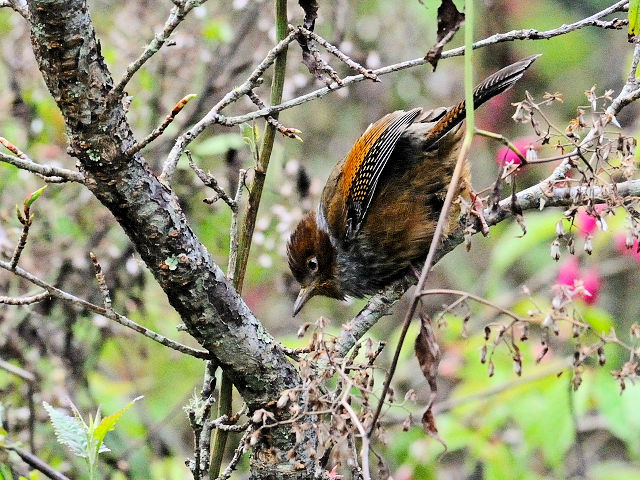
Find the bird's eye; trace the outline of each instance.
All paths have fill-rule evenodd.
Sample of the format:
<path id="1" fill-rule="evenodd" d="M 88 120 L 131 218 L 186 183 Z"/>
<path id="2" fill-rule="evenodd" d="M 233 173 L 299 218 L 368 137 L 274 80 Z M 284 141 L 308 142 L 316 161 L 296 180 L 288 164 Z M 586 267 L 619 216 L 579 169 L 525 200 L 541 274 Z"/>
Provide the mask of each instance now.
<path id="1" fill-rule="evenodd" d="M 309 270 L 313 273 L 314 273 L 317 271 L 318 267 L 318 263 L 316 257 L 311 257 L 307 262 L 307 266 Z"/>

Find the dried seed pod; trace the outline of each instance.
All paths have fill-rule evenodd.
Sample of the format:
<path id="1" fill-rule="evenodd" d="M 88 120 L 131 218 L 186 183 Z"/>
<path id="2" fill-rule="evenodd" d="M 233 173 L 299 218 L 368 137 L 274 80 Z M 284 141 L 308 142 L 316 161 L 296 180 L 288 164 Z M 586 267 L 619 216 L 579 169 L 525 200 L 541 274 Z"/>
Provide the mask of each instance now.
<path id="1" fill-rule="evenodd" d="M 601 366 L 605 365 L 606 361 L 606 358 L 603 346 L 599 346 L 597 350 L 598 358 L 599 365 Z"/>
<path id="2" fill-rule="evenodd" d="M 557 261 L 560 259 L 560 245 L 559 241 L 556 239 L 552 242 L 550 252 L 551 258 Z"/>

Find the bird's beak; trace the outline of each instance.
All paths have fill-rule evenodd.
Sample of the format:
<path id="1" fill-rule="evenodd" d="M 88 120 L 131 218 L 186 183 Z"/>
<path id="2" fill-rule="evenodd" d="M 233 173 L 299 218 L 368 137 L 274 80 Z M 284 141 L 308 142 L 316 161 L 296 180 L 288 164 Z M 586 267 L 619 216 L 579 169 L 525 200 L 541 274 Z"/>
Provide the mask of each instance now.
<path id="1" fill-rule="evenodd" d="M 304 305 L 314 294 L 313 284 L 312 286 L 306 287 L 301 287 L 300 291 L 294 304 L 293 316 L 296 316 L 299 311 L 301 310 Z"/>

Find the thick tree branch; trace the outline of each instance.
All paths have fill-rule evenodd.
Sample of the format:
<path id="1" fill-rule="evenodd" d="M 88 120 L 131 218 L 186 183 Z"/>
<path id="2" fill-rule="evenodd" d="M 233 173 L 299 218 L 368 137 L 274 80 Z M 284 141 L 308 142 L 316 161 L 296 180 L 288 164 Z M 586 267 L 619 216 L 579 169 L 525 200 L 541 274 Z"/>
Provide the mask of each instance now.
<path id="1" fill-rule="evenodd" d="M 192 231 L 173 191 L 155 177 L 141 156 L 128 157 L 125 153 L 136 143 L 120 103 L 108 101 L 113 82 L 102 57 L 85 1 L 79 0 L 34 0 L 30 2 L 32 43 L 38 64 L 49 89 L 65 118 L 71 151 L 85 177 L 87 186 L 114 215 L 181 317 L 187 329 L 215 358 L 224 371 L 231 377 L 250 409 L 263 408 L 284 390 L 299 386 L 300 380 L 296 371 L 226 278 L 207 250 Z M 297 442 L 289 430 L 283 427 L 275 429 L 256 446 L 252 459 L 260 458 L 261 472 L 253 472 L 254 478 L 310 478 L 313 463 L 306 453 L 306 441 L 314 443 L 315 433 L 308 428 L 304 442 Z M 287 459 L 284 453 L 293 449 L 294 460 Z M 293 468 L 297 462 L 305 467 L 299 470 Z"/>

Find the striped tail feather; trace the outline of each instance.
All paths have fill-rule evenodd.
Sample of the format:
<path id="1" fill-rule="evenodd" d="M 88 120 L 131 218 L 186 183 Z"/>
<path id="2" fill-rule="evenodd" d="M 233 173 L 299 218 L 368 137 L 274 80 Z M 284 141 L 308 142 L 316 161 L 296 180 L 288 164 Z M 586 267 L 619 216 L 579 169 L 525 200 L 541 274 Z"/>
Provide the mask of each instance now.
<path id="1" fill-rule="evenodd" d="M 525 58 L 502 69 L 486 78 L 483 82 L 476 86 L 473 92 L 474 102 L 474 108 L 478 107 L 493 97 L 507 90 L 521 78 L 525 72 L 541 54 L 537 54 Z M 451 108 L 434 126 L 426 136 L 424 145 L 427 149 L 431 147 L 463 120 L 466 114 L 466 107 L 464 99 L 463 101 Z"/>

